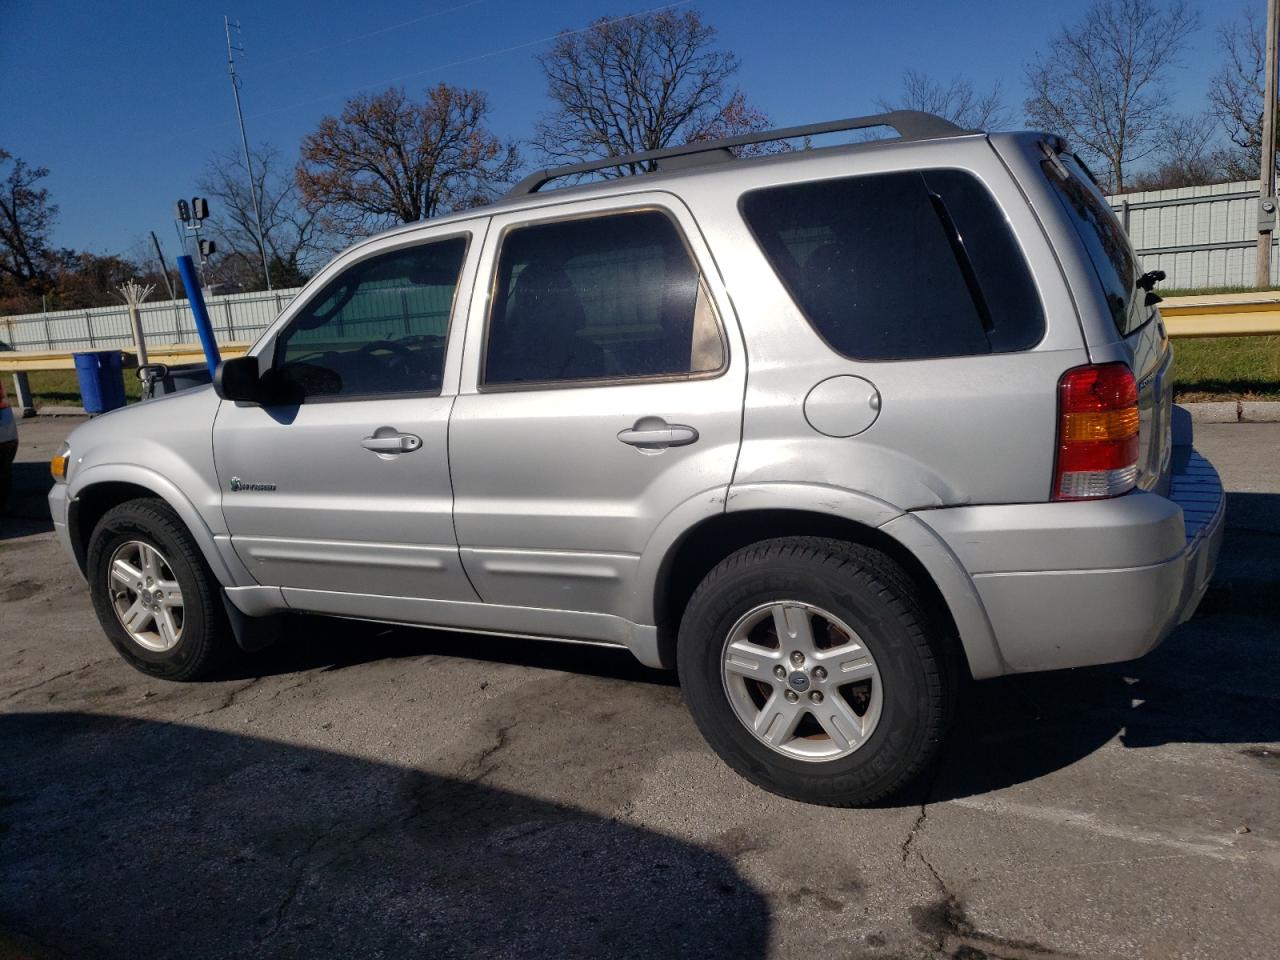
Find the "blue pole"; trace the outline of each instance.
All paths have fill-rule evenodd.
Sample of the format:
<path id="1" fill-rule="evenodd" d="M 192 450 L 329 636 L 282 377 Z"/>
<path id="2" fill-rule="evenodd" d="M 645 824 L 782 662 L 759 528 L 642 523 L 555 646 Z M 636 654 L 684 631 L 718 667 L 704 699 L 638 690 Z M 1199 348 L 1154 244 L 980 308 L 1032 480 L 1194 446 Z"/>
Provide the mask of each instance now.
<path id="1" fill-rule="evenodd" d="M 177 265 L 192 311 L 197 332 L 199 336 L 211 375 L 220 361 L 220 355 L 207 309 L 198 280 L 192 258 L 188 255 L 184 254 L 177 257 Z"/>

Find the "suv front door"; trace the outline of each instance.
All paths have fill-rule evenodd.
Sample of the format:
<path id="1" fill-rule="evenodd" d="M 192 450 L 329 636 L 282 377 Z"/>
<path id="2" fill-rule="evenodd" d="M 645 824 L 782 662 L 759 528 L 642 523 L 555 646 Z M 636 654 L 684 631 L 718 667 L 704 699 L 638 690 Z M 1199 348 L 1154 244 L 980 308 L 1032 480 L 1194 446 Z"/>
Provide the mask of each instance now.
<path id="1" fill-rule="evenodd" d="M 279 586 L 292 606 L 377 617 L 380 596 L 476 601 L 461 567 L 451 518 L 452 496 L 447 457 L 448 419 L 456 388 L 460 346 L 451 344 L 450 329 L 461 329 L 484 223 L 442 227 L 434 234 L 394 238 L 352 253 L 289 318 L 264 347 L 259 360 L 272 400 L 262 405 L 222 402 L 214 424 L 214 449 L 224 513 L 234 549 L 261 584 Z M 350 595 L 339 603 L 333 593 Z"/>
<path id="2" fill-rule="evenodd" d="M 636 587 L 641 556 L 664 519 L 683 508 L 682 518 L 721 512 L 738 451 L 746 363 L 735 321 L 707 249 L 688 211 L 670 194 L 647 193 L 494 217 L 479 269 L 491 292 L 472 305 L 460 393 L 455 404 L 448 441 L 455 489 L 455 524 L 466 571 L 484 601 L 506 605 L 605 614 L 651 625 L 652 594 Z"/>

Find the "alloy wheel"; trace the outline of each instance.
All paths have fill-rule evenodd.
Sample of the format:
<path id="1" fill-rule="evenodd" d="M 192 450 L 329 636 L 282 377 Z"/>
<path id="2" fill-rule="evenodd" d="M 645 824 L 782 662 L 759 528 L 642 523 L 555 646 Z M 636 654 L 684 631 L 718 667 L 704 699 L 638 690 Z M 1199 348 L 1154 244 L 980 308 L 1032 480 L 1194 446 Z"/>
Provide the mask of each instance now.
<path id="1" fill-rule="evenodd" d="M 184 616 L 183 596 L 175 574 L 169 562 L 157 548 L 145 542 L 135 540 L 122 543 L 112 554 L 107 570 L 107 585 L 113 608 L 121 625 L 136 643 L 151 652 L 167 652 L 181 640 Z"/>
<path id="2" fill-rule="evenodd" d="M 831 613 L 813 605 L 781 599 L 757 606 L 740 618 L 727 635 L 722 654 L 722 681 L 734 713 L 753 735 L 771 749 L 786 756 L 804 761 L 827 761 L 847 756 L 862 746 L 873 733 L 879 721 L 883 700 L 882 681 L 875 660 L 854 630 Z"/>

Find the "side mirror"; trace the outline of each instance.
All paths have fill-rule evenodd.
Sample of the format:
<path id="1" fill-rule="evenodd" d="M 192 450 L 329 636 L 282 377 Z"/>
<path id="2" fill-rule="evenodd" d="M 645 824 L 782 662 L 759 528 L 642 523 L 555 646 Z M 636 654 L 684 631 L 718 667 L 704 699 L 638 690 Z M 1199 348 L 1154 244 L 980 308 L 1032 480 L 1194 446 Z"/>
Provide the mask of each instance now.
<path id="1" fill-rule="evenodd" d="M 214 372 L 213 383 L 218 396 L 225 400 L 259 403 L 261 399 L 261 387 L 258 358 L 253 356 L 245 356 L 221 361 Z"/>
<path id="2" fill-rule="evenodd" d="M 1144 273 L 1136 282 L 1137 286 L 1148 292 L 1153 291 L 1155 284 L 1165 280 L 1167 274 L 1161 270 L 1155 270 Z"/>

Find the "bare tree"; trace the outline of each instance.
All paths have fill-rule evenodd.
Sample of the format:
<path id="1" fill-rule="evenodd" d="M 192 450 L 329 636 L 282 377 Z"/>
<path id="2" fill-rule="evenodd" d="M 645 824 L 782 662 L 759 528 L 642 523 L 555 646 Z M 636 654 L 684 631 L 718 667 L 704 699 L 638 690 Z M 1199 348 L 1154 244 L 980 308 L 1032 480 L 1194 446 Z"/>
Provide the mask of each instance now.
<path id="1" fill-rule="evenodd" d="M 19 286 L 46 285 L 51 277 L 47 262 L 49 234 L 58 210 L 57 206 L 49 201 L 48 190 L 37 185 L 48 175 L 48 168 L 32 168 L 23 160 L 0 148 L 0 171 L 4 171 L 0 187 L 0 276 Z"/>
<path id="2" fill-rule="evenodd" d="M 340 117 L 324 117 L 317 130 L 304 138 L 296 179 L 306 205 L 322 212 L 323 223 L 351 237 L 396 223 L 409 223 L 488 200 L 499 186 L 511 179 L 519 160 L 514 144 L 501 141 L 484 126 L 488 106 L 482 92 L 441 84 L 426 91 L 424 102 L 411 101 L 403 88 L 391 88 L 378 95 L 359 95 L 347 101 Z"/>
<path id="3" fill-rule="evenodd" d="M 1009 126 L 1013 115 L 1004 103 L 1000 84 L 997 80 L 986 93 L 979 93 L 969 78 L 956 76 L 944 83 L 918 71 L 908 70 L 903 73 L 901 96 L 894 100 L 882 98 L 877 101 L 878 108 L 885 111 L 902 109 L 919 110 L 939 116 L 967 129 L 976 130 L 991 130 Z"/>
<path id="4" fill-rule="evenodd" d="M 1265 56 L 1266 34 L 1265 19 L 1252 8 L 1247 8 L 1240 20 L 1219 26 L 1218 45 L 1222 55 L 1221 65 L 1211 78 L 1208 94 L 1211 112 L 1228 136 L 1232 146 L 1223 151 L 1221 161 L 1231 179 L 1253 179 L 1258 177 L 1260 168 L 1265 87 Z"/>
<path id="5" fill-rule="evenodd" d="M 629 17 L 597 20 L 584 32 L 561 35 L 547 54 L 539 57 L 554 109 L 539 121 L 532 143 L 549 163 L 569 163 L 615 156 L 766 129 L 769 117 L 748 103 L 743 94 L 729 83 L 740 67 L 735 54 L 714 48 L 715 30 L 694 11 L 662 11 Z M 652 163 L 601 171 L 607 177 L 638 173 L 655 168 Z"/>
<path id="6" fill-rule="evenodd" d="M 64 248 L 56 251 L 50 251 L 49 260 L 52 281 L 47 300 L 50 309 L 70 309 L 120 304 L 116 289 L 120 283 L 138 278 L 153 284 L 159 282 L 159 274 L 132 259 L 127 251 L 121 254 L 96 254 Z M 142 245 L 135 243 L 134 250 Z"/>
<path id="7" fill-rule="evenodd" d="M 773 126 L 768 114 L 747 102 L 744 93 L 736 91 L 716 117 L 690 138 L 689 142 L 717 140 L 742 135 L 767 131 Z M 740 157 L 759 156 L 787 152 L 794 148 L 791 142 L 780 141 L 768 141 L 731 148 L 731 152 Z M 806 147 L 811 145 L 810 138 L 803 138 L 801 145 Z"/>
<path id="8" fill-rule="evenodd" d="M 1221 159 L 1221 152 L 1214 149 L 1215 121 L 1209 113 L 1171 117 L 1158 137 L 1159 144 L 1154 154 L 1158 162 L 1152 169 L 1146 170 L 1131 178 L 1126 187 L 1127 191 L 1147 191 L 1204 185 L 1217 182 L 1225 177 Z"/>
<path id="9" fill-rule="evenodd" d="M 1126 165 L 1149 156 L 1158 146 L 1158 136 L 1165 123 L 1170 99 L 1165 82 L 1188 38 L 1198 25 L 1198 15 L 1181 0 L 1162 7 L 1152 0 L 1096 0 L 1077 24 L 1062 27 L 1045 55 L 1025 68 L 1030 94 L 1024 106 L 1030 123 L 1068 136 L 1075 146 L 1104 165 L 1111 190 L 1123 190 Z"/>
<path id="10" fill-rule="evenodd" d="M 264 143 L 252 153 L 254 180 L 261 211 L 263 238 L 274 284 L 291 287 L 304 281 L 334 249 L 322 228 L 318 210 L 305 205 L 291 171 L 283 168 L 278 151 Z M 234 272 L 243 277 L 248 288 L 264 287 L 253 204 L 241 151 L 229 149 L 211 156 L 197 186 L 210 199 L 211 215 L 208 226 L 221 249 L 221 264 L 235 262 Z"/>

